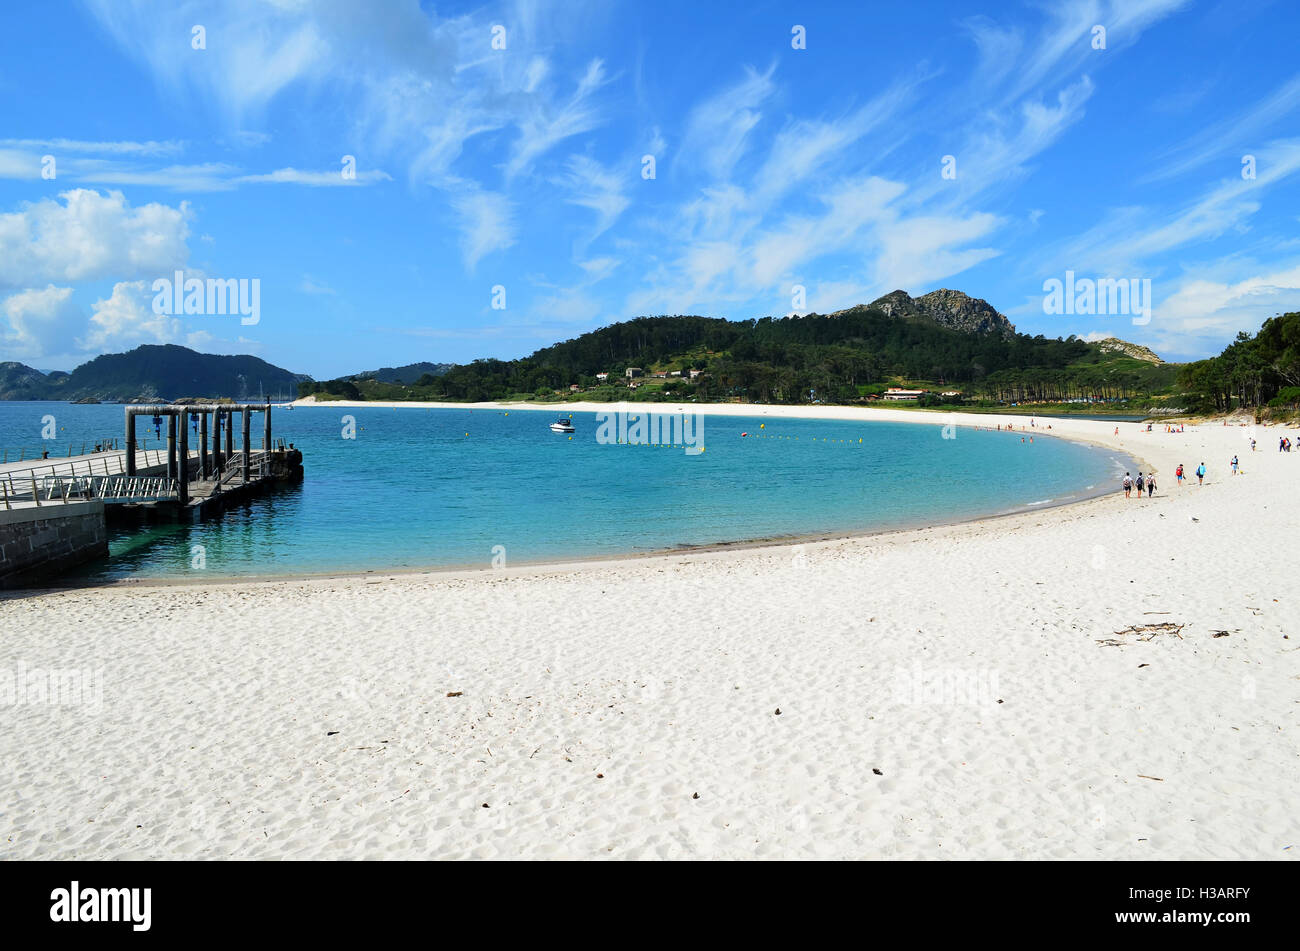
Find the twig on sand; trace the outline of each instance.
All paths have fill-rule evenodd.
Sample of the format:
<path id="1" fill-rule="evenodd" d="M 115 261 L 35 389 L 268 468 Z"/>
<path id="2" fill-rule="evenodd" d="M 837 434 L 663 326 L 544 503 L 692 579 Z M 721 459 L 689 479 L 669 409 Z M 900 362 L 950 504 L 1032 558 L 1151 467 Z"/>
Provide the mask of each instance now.
<path id="1" fill-rule="evenodd" d="M 1139 778 L 1143 778 L 1156 781 L 1165 781 L 1161 778 L 1142 774 L 1137 774 Z"/>
<path id="2" fill-rule="evenodd" d="M 1173 622 L 1159 622 L 1139 625 L 1131 625 L 1125 629 L 1114 632 L 1117 636 L 1136 635 L 1138 641 L 1148 642 L 1160 634 L 1173 634 L 1182 639 L 1181 631 L 1186 625 Z M 1106 646 L 1122 646 L 1127 642 L 1113 638 L 1097 639 L 1097 643 Z"/>

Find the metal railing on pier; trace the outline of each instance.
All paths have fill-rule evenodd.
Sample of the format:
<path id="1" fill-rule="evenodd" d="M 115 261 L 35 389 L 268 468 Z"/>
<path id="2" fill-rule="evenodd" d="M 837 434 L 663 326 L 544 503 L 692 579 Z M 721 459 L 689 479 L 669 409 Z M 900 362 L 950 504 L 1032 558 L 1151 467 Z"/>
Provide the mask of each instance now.
<path id="1" fill-rule="evenodd" d="M 0 506 L 8 508 L 14 503 L 44 503 L 99 498 L 109 504 L 126 504 L 156 501 L 180 501 L 179 481 L 163 475 L 126 475 L 125 453 L 117 452 L 0 471 Z M 246 478 L 242 451 L 237 450 L 224 461 L 220 471 L 213 471 L 211 457 L 205 472 L 199 452 L 191 451 L 186 469 L 191 487 L 211 482 L 210 495 L 270 476 L 274 450 L 250 450 Z M 165 467 L 168 463 L 165 449 L 137 453 L 136 468 Z"/>
<path id="2" fill-rule="evenodd" d="M 244 467 L 242 454 L 236 452 L 226 463 L 216 482 L 217 487 L 243 482 Z M 263 450 L 250 451 L 247 481 L 252 481 L 270 474 L 270 453 Z"/>
<path id="3" fill-rule="evenodd" d="M 23 479 L 0 479 L 0 502 L 6 508 L 11 508 L 13 503 L 33 503 L 37 505 L 93 499 L 101 499 L 107 504 L 126 504 L 163 501 L 174 501 L 179 498 L 178 481 L 164 476 L 87 475 L 80 476 L 61 475 L 47 475 L 42 477 L 28 476 Z"/>
<path id="4" fill-rule="evenodd" d="M 20 481 L 32 476 L 53 475 L 101 475 L 126 474 L 125 454 L 120 450 L 57 460 L 44 460 L 34 461 L 30 464 L 0 472 L 0 480 L 9 479 Z M 167 464 L 167 454 L 165 449 L 137 452 L 137 469 Z M 192 461 L 198 459 L 198 454 L 191 450 L 190 457 Z"/>
<path id="5" fill-rule="evenodd" d="M 61 452 L 58 444 L 51 442 L 43 443 L 38 447 L 12 447 L 0 448 L 0 465 L 16 462 L 39 462 L 71 457 L 75 455 L 85 455 L 89 452 L 97 453 L 122 449 L 120 436 L 97 440 L 92 442 L 68 443 L 66 454 Z M 147 448 L 143 439 L 141 448 Z"/>

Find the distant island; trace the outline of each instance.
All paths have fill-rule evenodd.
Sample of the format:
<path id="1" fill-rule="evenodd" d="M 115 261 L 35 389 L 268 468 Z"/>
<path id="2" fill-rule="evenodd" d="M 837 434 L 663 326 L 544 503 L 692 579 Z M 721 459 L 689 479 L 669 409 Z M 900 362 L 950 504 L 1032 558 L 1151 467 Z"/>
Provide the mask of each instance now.
<path id="1" fill-rule="evenodd" d="M 16 362 L 0 363 L 0 400 L 57 400 L 73 402 L 126 402 L 136 400 L 170 401 L 180 398 L 231 398 L 245 400 L 292 398 L 300 383 L 311 378 L 279 368 L 257 357 L 203 354 L 178 345 L 142 345 L 128 352 L 98 356 L 70 372 L 54 371 L 48 374 Z"/>

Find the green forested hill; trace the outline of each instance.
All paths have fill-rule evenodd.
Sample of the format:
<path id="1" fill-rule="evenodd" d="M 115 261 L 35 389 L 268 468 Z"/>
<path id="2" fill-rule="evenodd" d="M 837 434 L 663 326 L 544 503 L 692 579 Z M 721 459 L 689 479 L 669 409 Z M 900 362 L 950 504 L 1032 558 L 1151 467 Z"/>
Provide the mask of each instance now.
<path id="1" fill-rule="evenodd" d="M 1065 339 L 1020 334 L 987 303 L 947 289 L 914 299 L 898 290 L 874 303 L 829 314 L 738 321 L 689 315 L 642 317 L 601 328 L 514 360 L 481 359 L 398 388 L 351 378 L 302 385 L 300 393 L 354 398 L 484 400 L 532 396 L 551 397 L 577 386 L 585 399 L 739 399 L 776 402 L 855 401 L 893 381 L 927 381 L 975 397 L 1018 402 L 1037 399 L 1122 398 L 1159 392 L 1174 383 L 1175 366 L 1131 356 L 1142 348 L 1117 349 L 1113 338 L 1107 348 L 1072 337 Z M 682 374 L 646 382 L 634 391 L 620 385 L 627 367 Z M 694 383 L 689 380 L 691 369 L 702 371 Z M 611 374 L 608 382 L 597 381 L 597 373 Z"/>
<path id="2" fill-rule="evenodd" d="M 176 345 L 142 345 L 126 353 L 100 355 L 69 373 L 42 374 L 20 364 L 0 364 L 0 399 L 63 400 L 93 399 L 125 401 L 140 398 L 169 400 L 192 397 L 247 399 L 293 395 L 304 376 L 276 367 L 257 357 L 202 354 Z"/>

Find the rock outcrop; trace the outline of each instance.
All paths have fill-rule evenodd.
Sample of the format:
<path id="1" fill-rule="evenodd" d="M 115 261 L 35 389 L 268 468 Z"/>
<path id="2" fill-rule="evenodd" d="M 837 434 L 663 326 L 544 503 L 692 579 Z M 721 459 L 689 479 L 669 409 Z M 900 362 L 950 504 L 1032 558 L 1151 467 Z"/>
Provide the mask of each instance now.
<path id="1" fill-rule="evenodd" d="M 1097 346 L 1104 352 L 1117 352 L 1136 359 L 1156 364 L 1161 364 L 1165 362 L 1158 355 L 1145 346 L 1133 343 L 1112 337 L 1096 341 Z"/>
<path id="2" fill-rule="evenodd" d="M 46 375 L 38 370 L 16 362 L 0 362 L 0 399 L 9 400 L 41 399 L 46 383 Z"/>
<path id="3" fill-rule="evenodd" d="M 900 289 L 881 297 L 868 306 L 892 317 L 927 319 L 942 326 L 966 333 L 995 334 L 1007 340 L 1014 335 L 1015 329 L 1008 319 L 984 300 L 972 297 L 958 290 L 942 288 L 914 298 Z"/>

